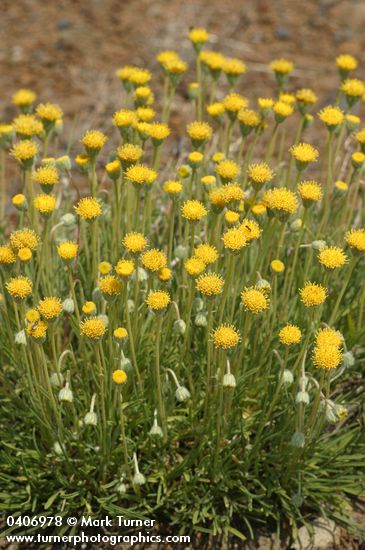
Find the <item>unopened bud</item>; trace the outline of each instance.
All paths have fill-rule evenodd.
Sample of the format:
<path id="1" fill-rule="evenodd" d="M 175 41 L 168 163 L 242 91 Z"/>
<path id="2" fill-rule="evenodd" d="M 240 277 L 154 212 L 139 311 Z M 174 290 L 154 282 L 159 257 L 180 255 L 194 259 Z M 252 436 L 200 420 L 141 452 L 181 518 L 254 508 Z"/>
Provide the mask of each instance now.
<path id="1" fill-rule="evenodd" d="M 343 357 L 342 362 L 345 367 L 345 368 L 349 368 L 355 365 L 355 359 L 353 353 L 350 351 L 343 353 Z"/>
<path id="2" fill-rule="evenodd" d="M 176 389 L 175 396 L 178 402 L 183 402 L 189 399 L 190 398 L 190 394 L 189 390 L 186 387 L 180 386 Z"/>
<path id="3" fill-rule="evenodd" d="M 73 314 L 75 310 L 75 308 L 74 301 L 70 298 L 66 299 L 62 302 L 62 308 L 65 312 L 69 314 Z"/>
<path id="4" fill-rule="evenodd" d="M 27 343 L 26 334 L 24 330 L 21 330 L 21 331 L 15 334 L 15 343 L 19 345 L 25 345 L 26 347 Z"/>
<path id="5" fill-rule="evenodd" d="M 174 254 L 179 260 L 183 260 L 187 258 L 188 256 L 188 250 L 185 246 L 181 245 L 179 245 L 175 248 L 174 253 Z"/>
<path id="6" fill-rule="evenodd" d="M 206 327 L 207 325 L 207 319 L 205 315 L 199 312 L 195 318 L 195 325 L 199 327 Z"/>
<path id="7" fill-rule="evenodd" d="M 302 403 L 306 405 L 309 403 L 309 394 L 305 391 L 299 391 L 296 396 L 296 403 L 298 403 L 298 404 Z"/>
<path id="8" fill-rule="evenodd" d="M 294 378 L 292 372 L 286 369 L 283 372 L 282 380 L 284 385 L 291 385 L 293 382 Z"/>
<path id="9" fill-rule="evenodd" d="M 327 246 L 326 241 L 322 240 L 316 240 L 311 243 L 312 248 L 315 250 L 321 251 L 322 250 Z"/>
<path id="10" fill-rule="evenodd" d="M 175 321 L 173 326 L 174 330 L 177 334 L 184 335 L 186 330 L 186 323 L 181 319 Z"/>
<path id="11" fill-rule="evenodd" d="M 292 437 L 290 443 L 291 445 L 296 447 L 303 448 L 305 443 L 305 437 L 304 433 L 300 432 L 295 432 Z"/>
<path id="12" fill-rule="evenodd" d="M 63 215 L 60 220 L 63 225 L 67 227 L 71 227 L 75 225 L 76 223 L 76 217 L 71 213 L 67 213 Z"/>
<path id="13" fill-rule="evenodd" d="M 236 380 L 234 375 L 230 373 L 226 373 L 223 378 L 223 387 L 233 389 L 236 387 Z"/>

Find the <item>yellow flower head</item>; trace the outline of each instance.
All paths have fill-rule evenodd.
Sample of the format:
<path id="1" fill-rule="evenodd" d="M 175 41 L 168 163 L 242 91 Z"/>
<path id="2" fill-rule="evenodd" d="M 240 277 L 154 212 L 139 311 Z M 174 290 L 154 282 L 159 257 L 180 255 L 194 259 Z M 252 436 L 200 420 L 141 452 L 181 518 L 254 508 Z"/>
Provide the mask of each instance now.
<path id="1" fill-rule="evenodd" d="M 170 295 L 165 291 L 150 291 L 147 297 L 146 302 L 147 306 L 154 311 L 161 311 L 165 309 L 169 304 L 171 300 Z"/>
<path id="2" fill-rule="evenodd" d="M 196 148 L 203 144 L 211 138 L 213 132 L 211 127 L 207 122 L 202 122 L 194 121 L 187 126 L 187 132 L 192 141 L 193 144 Z"/>
<path id="3" fill-rule="evenodd" d="M 259 97 L 257 101 L 258 102 L 258 106 L 261 112 L 265 114 L 267 114 L 274 104 L 274 100 L 271 98 L 265 98 Z"/>
<path id="4" fill-rule="evenodd" d="M 31 229 L 27 228 L 24 228 L 19 230 L 13 231 L 10 235 L 10 245 L 14 250 L 18 250 L 22 248 L 27 247 L 33 250 L 37 248 L 39 243 L 39 237 L 37 233 Z"/>
<path id="5" fill-rule="evenodd" d="M 7 245 L 1 245 L 0 248 L 0 265 L 10 265 L 16 262 L 16 256 L 13 251 L 11 247 Z"/>
<path id="6" fill-rule="evenodd" d="M 56 297 L 47 297 L 40 301 L 38 306 L 38 310 L 41 316 L 47 321 L 51 321 L 57 318 L 61 314 L 62 310 L 62 304 L 60 299 Z"/>
<path id="7" fill-rule="evenodd" d="M 105 297 L 114 297 L 122 293 L 122 284 L 116 276 L 112 275 L 107 275 L 100 278 L 99 283 L 99 288 L 102 293 Z"/>
<path id="8" fill-rule="evenodd" d="M 113 332 L 113 336 L 116 341 L 120 343 L 120 342 L 124 342 L 128 338 L 128 334 L 127 330 L 123 327 L 117 327 Z"/>
<path id="9" fill-rule="evenodd" d="M 135 123 L 137 119 L 136 114 L 135 112 L 131 110 L 122 109 L 114 113 L 113 120 L 114 124 L 119 128 L 126 128 L 131 126 Z"/>
<path id="10" fill-rule="evenodd" d="M 203 176 L 200 181 L 205 187 L 214 186 L 216 183 L 216 177 L 211 175 L 206 175 L 208 176 Z"/>
<path id="11" fill-rule="evenodd" d="M 17 194 L 12 197 L 12 203 L 15 207 L 19 209 L 23 209 L 27 207 L 27 202 L 26 198 L 24 194 Z"/>
<path id="12" fill-rule="evenodd" d="M 93 197 L 85 197 L 80 200 L 74 208 L 77 214 L 83 219 L 88 221 L 92 221 L 99 217 L 102 213 L 102 209 L 101 204 L 99 200 Z"/>
<path id="13" fill-rule="evenodd" d="M 53 165 L 49 165 L 39 167 L 34 173 L 33 176 L 34 181 L 40 185 L 44 188 L 45 187 L 51 188 L 59 182 L 59 174 L 57 170 Z"/>
<path id="14" fill-rule="evenodd" d="M 196 287 L 199 292 L 205 296 L 210 297 L 214 297 L 222 293 L 224 284 L 224 280 L 219 274 L 212 272 L 213 273 L 202 274 L 196 281 Z"/>
<path id="15" fill-rule="evenodd" d="M 327 269 L 332 270 L 343 266 L 348 260 L 347 256 L 341 248 L 337 247 L 326 247 L 319 252 L 318 257 L 319 262 Z"/>
<path id="16" fill-rule="evenodd" d="M 152 185 L 157 178 L 157 172 L 154 170 L 149 168 L 144 165 L 140 164 L 135 165 L 131 166 L 127 169 L 126 174 L 127 179 L 137 186 Z"/>
<path id="17" fill-rule="evenodd" d="M 211 116 L 215 118 L 217 118 L 224 114 L 225 110 L 224 104 L 221 102 L 213 102 L 215 103 L 208 104 L 206 108 L 207 113 Z"/>
<path id="18" fill-rule="evenodd" d="M 299 194 L 303 202 L 304 206 L 309 206 L 312 204 L 321 200 L 323 194 L 321 185 L 315 181 L 311 181 L 307 180 L 309 181 L 304 181 L 299 184 L 298 189 Z"/>
<path id="19" fill-rule="evenodd" d="M 166 60 L 164 64 L 163 62 L 163 67 L 165 71 L 171 75 L 177 76 L 181 75 L 187 71 L 188 67 L 187 63 L 186 63 L 181 59 L 178 57 L 174 59 L 172 59 Z"/>
<path id="20" fill-rule="evenodd" d="M 95 303 L 91 301 L 86 301 L 82 306 L 82 311 L 86 316 L 94 315 L 96 311 L 96 307 Z"/>
<path id="21" fill-rule="evenodd" d="M 280 216 L 287 216 L 291 214 L 295 213 L 298 208 L 298 202 L 294 193 L 285 187 L 275 188 L 269 190 L 265 192 L 262 198 L 262 202 L 267 208 Z"/>
<path id="22" fill-rule="evenodd" d="M 168 282 L 171 279 L 172 275 L 172 271 L 171 269 L 167 267 L 163 267 L 159 272 L 158 274 L 160 281 L 164 282 Z"/>
<path id="23" fill-rule="evenodd" d="M 240 340 L 240 334 L 238 330 L 232 325 L 222 324 L 215 329 L 212 334 L 212 338 L 214 346 L 219 349 L 229 350 L 237 346 Z"/>
<path id="24" fill-rule="evenodd" d="M 305 284 L 303 288 L 299 291 L 302 303 L 307 307 L 319 306 L 324 302 L 327 296 L 327 289 L 321 285 L 316 283 L 312 283 L 308 281 Z"/>
<path id="25" fill-rule="evenodd" d="M 56 206 L 56 198 L 53 196 L 46 194 L 40 194 L 35 197 L 34 201 L 34 205 L 35 209 L 41 213 L 42 215 L 46 216 L 50 214 L 55 210 Z"/>
<path id="26" fill-rule="evenodd" d="M 38 136 L 42 134 L 43 130 L 43 125 L 34 115 L 30 114 L 22 114 L 13 120 L 13 127 L 17 135 L 23 138 L 30 138 L 34 136 Z"/>
<path id="27" fill-rule="evenodd" d="M 327 126 L 329 130 L 333 130 L 338 126 L 344 121 L 344 113 L 339 107 L 335 106 L 328 105 L 321 110 L 318 115 L 321 121 Z"/>
<path id="28" fill-rule="evenodd" d="M 242 291 L 241 296 L 241 302 L 245 310 L 250 312 L 256 315 L 269 308 L 270 301 L 265 291 L 254 287 L 247 287 Z"/>
<path id="29" fill-rule="evenodd" d="M 208 212 L 202 202 L 195 200 L 187 200 L 183 205 L 181 209 L 182 217 L 187 220 L 191 222 L 197 222 L 206 216 Z"/>
<path id="30" fill-rule="evenodd" d="M 155 273 L 159 271 L 167 265 L 167 258 L 164 252 L 157 249 L 151 249 L 147 251 L 142 255 L 142 264 L 144 268 L 153 273 Z"/>
<path id="31" fill-rule="evenodd" d="M 287 75 L 292 72 L 294 68 L 294 64 L 290 61 L 287 60 L 283 58 L 273 60 L 270 64 L 270 69 L 277 74 L 283 75 Z"/>
<path id="32" fill-rule="evenodd" d="M 340 180 L 339 180 L 335 182 L 335 189 L 342 193 L 347 192 L 348 190 L 348 185 L 347 183 Z"/>
<path id="33" fill-rule="evenodd" d="M 27 298 L 32 292 L 33 287 L 31 281 L 28 277 L 24 276 L 17 276 L 19 277 L 14 277 L 9 280 L 5 285 L 8 292 L 14 299 L 18 300 L 22 300 Z"/>
<path id="34" fill-rule="evenodd" d="M 86 170 L 85 169 L 87 168 L 90 161 L 90 156 L 85 154 L 78 154 L 75 158 L 75 162 L 79 168 Z"/>
<path id="35" fill-rule="evenodd" d="M 152 75 L 150 71 L 146 69 L 135 67 L 133 67 L 133 68 L 130 72 L 128 79 L 128 81 L 137 87 L 146 85 L 151 79 Z"/>
<path id="36" fill-rule="evenodd" d="M 355 138 L 360 145 L 365 145 L 365 128 L 355 134 Z"/>
<path id="37" fill-rule="evenodd" d="M 313 362 L 316 367 L 328 370 L 337 368 L 340 364 L 342 360 L 342 352 L 338 347 L 330 345 L 322 345 L 314 348 L 313 355 Z"/>
<path id="38" fill-rule="evenodd" d="M 26 327 L 26 331 L 27 335 L 31 337 L 35 342 L 41 343 L 45 340 L 48 326 L 46 322 L 42 320 L 39 321 L 35 323 L 29 324 Z"/>
<path id="39" fill-rule="evenodd" d="M 245 73 L 247 69 L 245 63 L 240 60 L 236 58 L 226 58 L 223 65 L 223 72 L 228 76 L 239 76 Z"/>
<path id="40" fill-rule="evenodd" d="M 117 159 L 106 164 L 105 167 L 107 173 L 113 180 L 118 179 L 121 169 L 121 165 L 120 161 Z"/>
<path id="41" fill-rule="evenodd" d="M 353 249 L 358 252 L 365 252 L 365 229 L 352 229 L 346 233 L 345 240 L 348 245 Z"/>
<path id="42" fill-rule="evenodd" d="M 244 193 L 243 191 L 239 185 L 234 183 L 229 183 L 220 188 L 225 205 L 227 205 L 231 203 L 236 203 L 244 199 Z"/>
<path id="43" fill-rule="evenodd" d="M 217 174 L 225 181 L 231 181 L 235 179 L 239 174 L 240 173 L 240 169 L 239 165 L 235 162 L 231 160 L 225 160 L 217 164 L 216 169 L 215 169 Z"/>
<path id="44" fill-rule="evenodd" d="M 36 99 L 36 94 L 32 91 L 28 89 L 20 89 L 13 95 L 12 99 L 12 103 L 17 106 L 22 107 L 28 107 L 34 103 Z"/>
<path id="45" fill-rule="evenodd" d="M 279 339 L 282 344 L 288 346 L 299 343 L 300 339 L 301 341 L 302 334 L 300 330 L 296 325 L 288 324 L 281 329 L 279 333 Z"/>
<path id="46" fill-rule="evenodd" d="M 21 164 L 25 166 L 29 166 L 38 152 L 38 148 L 37 144 L 33 141 L 28 139 L 24 139 L 14 144 L 10 152 L 11 155 Z"/>
<path id="47" fill-rule="evenodd" d="M 48 123 L 55 123 L 63 117 L 63 113 L 61 108 L 58 105 L 50 103 L 43 104 L 39 104 L 36 109 L 36 113 L 43 122 Z"/>
<path id="48" fill-rule="evenodd" d="M 121 369 L 117 369 L 113 371 L 112 378 L 114 382 L 118 385 L 120 385 L 124 384 L 127 380 L 127 375 L 125 371 Z"/>
<path id="49" fill-rule="evenodd" d="M 152 122 L 149 126 L 147 131 L 147 135 L 157 144 L 161 143 L 164 140 L 170 135 L 170 129 L 167 124 L 162 123 L 158 122 Z"/>
<path id="50" fill-rule="evenodd" d="M 239 220 L 240 219 L 240 215 L 238 212 L 231 210 L 227 210 L 224 215 L 224 218 L 227 223 L 231 225 L 232 225 L 236 224 Z"/>
<path id="51" fill-rule="evenodd" d="M 115 271 L 119 276 L 124 277 L 130 277 L 133 273 L 135 269 L 135 266 L 133 261 L 124 259 L 120 259 L 115 267 Z"/>
<path id="52" fill-rule="evenodd" d="M 168 195 L 172 196 L 172 197 L 180 194 L 183 188 L 182 184 L 178 181 L 174 180 L 167 180 L 163 185 L 163 189 Z"/>
<path id="53" fill-rule="evenodd" d="M 117 150 L 117 154 L 122 163 L 129 164 L 136 163 L 142 158 L 143 154 L 143 150 L 140 146 L 128 143 L 119 146 Z"/>
<path id="54" fill-rule="evenodd" d="M 224 248 L 228 250 L 233 253 L 237 253 L 247 245 L 247 239 L 244 230 L 240 227 L 232 227 L 234 228 L 227 229 L 224 233 L 222 237 Z"/>
<path id="55" fill-rule="evenodd" d="M 292 105 L 294 104 L 296 99 L 295 95 L 292 94 L 287 92 L 281 92 L 279 96 L 279 100 L 282 102 Z"/>
<path id="56" fill-rule="evenodd" d="M 203 154 L 198 151 L 192 151 L 188 156 L 188 160 L 190 164 L 193 168 L 195 168 L 200 165 L 204 157 Z"/>
<path id="57" fill-rule="evenodd" d="M 106 327 L 104 321 L 94 316 L 83 320 L 80 324 L 80 331 L 81 335 L 85 336 L 95 341 L 100 340 L 104 335 L 106 331 Z"/>
<path id="58" fill-rule="evenodd" d="M 126 234 L 123 240 L 123 245 L 129 253 L 134 254 L 138 254 L 142 252 L 146 247 L 148 243 L 147 238 L 143 234 L 135 232 L 131 232 Z"/>
<path id="59" fill-rule="evenodd" d="M 360 99 L 365 93 L 365 84 L 361 80 L 354 78 L 352 79 L 348 79 L 346 80 L 342 83 L 340 88 L 343 93 L 351 98 L 353 98 Z"/>
<path id="60" fill-rule="evenodd" d="M 156 115 L 156 111 L 150 107 L 146 106 L 147 107 L 141 106 L 136 109 L 136 114 L 138 118 L 138 120 L 144 122 L 148 122 L 152 120 L 155 116 Z"/>
<path id="61" fill-rule="evenodd" d="M 359 151 L 355 152 L 351 155 L 352 164 L 355 169 L 361 168 L 365 161 L 365 155 L 363 152 Z"/>
<path id="62" fill-rule="evenodd" d="M 30 309 L 26 311 L 25 317 L 26 321 L 33 324 L 39 321 L 40 319 L 40 314 L 38 310 L 34 309 Z"/>
<path id="63" fill-rule="evenodd" d="M 236 92 L 232 92 L 224 97 L 223 102 L 224 107 L 226 111 L 234 117 L 237 115 L 240 110 L 247 108 L 248 104 L 248 100 L 244 97 Z"/>
<path id="64" fill-rule="evenodd" d="M 267 210 L 265 206 L 261 203 L 257 203 L 252 206 L 252 213 L 256 216 L 263 216 L 266 212 Z"/>
<path id="65" fill-rule="evenodd" d="M 250 242 L 250 241 L 259 239 L 261 234 L 261 230 L 258 223 L 255 221 L 250 219 L 246 219 L 241 223 L 240 227 L 244 234 L 247 241 Z"/>
<path id="66" fill-rule="evenodd" d="M 200 258 L 206 265 L 212 264 L 216 262 L 218 258 L 218 252 L 215 246 L 210 245 L 206 243 L 201 243 L 195 248 L 194 252 L 196 257 Z"/>
<path id="67" fill-rule="evenodd" d="M 306 105 L 313 105 L 317 100 L 318 99 L 316 95 L 311 89 L 303 88 L 299 89 L 296 93 L 296 99 L 298 103 L 302 103 Z"/>
<path id="68" fill-rule="evenodd" d="M 225 61 L 225 57 L 221 53 L 208 50 L 204 50 L 206 51 L 201 52 L 199 56 L 201 63 L 211 70 L 214 75 L 218 76 L 224 65 Z"/>
<path id="69" fill-rule="evenodd" d="M 261 186 L 269 182 L 273 179 L 274 175 L 272 170 L 266 163 L 262 162 L 257 164 L 251 164 L 248 166 L 247 173 L 249 181 L 256 186 Z"/>
<path id="70" fill-rule="evenodd" d="M 57 246 L 57 252 L 61 259 L 65 260 L 66 261 L 71 261 L 76 257 L 78 250 L 78 245 L 76 242 L 70 241 L 64 241 Z"/>
<path id="71" fill-rule="evenodd" d="M 312 145 L 305 143 L 299 143 L 298 145 L 294 145 L 290 148 L 290 152 L 293 157 L 297 162 L 298 169 L 304 168 L 308 163 L 317 161 L 319 153 L 317 149 L 315 149 Z"/>
<path id="72" fill-rule="evenodd" d="M 89 155 L 93 155 L 101 150 L 105 144 L 107 140 L 107 136 L 106 136 L 101 132 L 97 130 L 88 130 L 84 135 L 81 141 Z"/>
<path id="73" fill-rule="evenodd" d="M 243 127 L 243 135 L 247 135 L 248 132 L 244 129 L 251 129 L 256 127 L 260 124 L 261 120 L 260 114 L 253 110 L 249 109 L 241 109 L 238 113 L 237 117 L 239 122 Z"/>
<path id="74" fill-rule="evenodd" d="M 105 261 L 103 261 L 98 264 L 98 272 L 103 275 L 105 275 L 109 274 L 112 270 L 112 266 L 109 262 Z"/>
<path id="75" fill-rule="evenodd" d="M 26 247 L 19 249 L 18 253 L 18 257 L 20 261 L 25 262 L 27 262 L 31 260 L 32 256 L 32 252 L 30 248 Z"/>
<path id="76" fill-rule="evenodd" d="M 316 345 L 320 347 L 325 346 L 332 346 L 341 347 L 343 344 L 343 337 L 341 333 L 329 327 L 325 327 L 327 328 L 319 329 L 316 335 Z"/>
<path id="77" fill-rule="evenodd" d="M 285 269 L 285 264 L 281 261 L 278 259 L 274 259 L 271 263 L 271 269 L 276 273 L 282 273 Z"/>
<path id="78" fill-rule="evenodd" d="M 339 69 L 347 73 L 356 69 L 358 65 L 358 63 L 356 59 L 351 55 L 347 54 L 340 54 L 336 59 L 336 64 L 338 68 Z"/>
<path id="79" fill-rule="evenodd" d="M 292 115 L 294 111 L 293 107 L 289 104 L 282 101 L 278 101 L 274 103 L 273 107 L 274 115 L 275 113 L 275 118 L 277 122 L 280 122 Z"/>
<path id="80" fill-rule="evenodd" d="M 205 28 L 198 27 L 193 27 L 189 32 L 188 37 L 193 44 L 203 44 L 209 40 L 209 35 Z"/>
<path id="81" fill-rule="evenodd" d="M 187 259 L 186 259 L 184 263 L 184 267 L 188 274 L 193 277 L 197 277 L 199 275 L 205 270 L 206 266 L 206 265 L 202 259 L 196 256 L 193 256 Z"/>

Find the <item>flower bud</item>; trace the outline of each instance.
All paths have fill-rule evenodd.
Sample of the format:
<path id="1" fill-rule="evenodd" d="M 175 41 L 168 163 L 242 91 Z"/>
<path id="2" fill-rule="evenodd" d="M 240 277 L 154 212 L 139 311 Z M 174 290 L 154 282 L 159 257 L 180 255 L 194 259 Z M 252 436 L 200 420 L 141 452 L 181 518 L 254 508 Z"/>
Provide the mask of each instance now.
<path id="1" fill-rule="evenodd" d="M 183 260 L 187 258 L 188 256 L 188 250 L 185 246 L 181 245 L 179 245 L 175 248 L 174 253 L 174 254 L 179 260 Z"/>
<path id="2" fill-rule="evenodd" d="M 133 313 L 135 309 L 135 305 L 133 300 L 132 299 L 128 299 L 127 301 L 127 305 L 128 311 L 129 313 Z"/>
<path id="3" fill-rule="evenodd" d="M 61 389 L 58 396 L 60 401 L 63 402 L 73 402 L 73 393 L 71 389 L 70 390 L 69 385 L 66 381 L 66 383 L 65 387 Z"/>
<path id="4" fill-rule="evenodd" d="M 133 477 L 133 480 L 132 480 L 135 485 L 137 485 L 141 486 L 141 485 L 145 484 L 146 480 L 144 475 L 142 473 L 138 472 L 137 471 Z"/>
<path id="5" fill-rule="evenodd" d="M 125 483 L 123 483 L 122 478 L 116 487 L 116 491 L 120 494 L 125 494 L 127 491 L 127 487 Z"/>
<path id="6" fill-rule="evenodd" d="M 190 393 L 188 389 L 182 386 L 180 386 L 176 389 L 175 396 L 178 402 L 183 402 L 189 399 L 190 397 Z"/>
<path id="7" fill-rule="evenodd" d="M 305 444 L 305 437 L 304 433 L 300 432 L 295 432 L 292 437 L 290 443 L 291 445 L 299 448 L 303 448 Z"/>
<path id="8" fill-rule="evenodd" d="M 205 315 L 199 312 L 195 318 L 195 325 L 199 327 L 206 327 L 207 325 L 207 319 Z"/>
<path id="9" fill-rule="evenodd" d="M 65 226 L 67 227 L 71 227 L 75 225 L 76 223 L 76 217 L 71 213 L 66 213 L 60 218 L 60 222 Z"/>
<path id="10" fill-rule="evenodd" d="M 27 343 L 26 334 L 24 330 L 21 330 L 21 331 L 15 334 L 15 343 L 19 345 L 27 345 Z"/>
<path id="11" fill-rule="evenodd" d="M 64 382 L 64 378 L 62 374 L 60 373 L 52 373 L 51 377 L 50 378 L 51 385 L 56 388 L 58 388 L 62 387 Z"/>
<path id="12" fill-rule="evenodd" d="M 120 359 L 119 368 L 121 370 L 123 370 L 127 372 L 132 369 L 132 364 L 129 358 L 124 357 L 126 356 L 121 356 L 123 357 Z"/>
<path id="13" fill-rule="evenodd" d="M 195 308 L 197 312 L 201 312 L 204 308 L 204 301 L 200 298 L 199 297 L 194 300 L 194 302 Z"/>
<path id="14" fill-rule="evenodd" d="M 296 403 L 298 403 L 298 404 L 302 403 L 306 405 L 309 403 L 309 394 L 305 391 L 299 391 L 296 396 Z"/>
<path id="15" fill-rule="evenodd" d="M 62 449 L 59 443 L 57 442 L 55 442 L 53 446 L 53 450 L 56 455 L 62 455 L 63 453 Z"/>
<path id="16" fill-rule="evenodd" d="M 145 269 L 141 267 L 138 267 L 136 271 L 136 272 L 138 279 L 139 282 L 144 282 L 147 280 L 148 276 L 148 275 Z"/>
<path id="17" fill-rule="evenodd" d="M 70 171 L 71 169 L 71 160 L 69 156 L 67 155 L 63 155 L 65 156 L 58 157 L 56 160 L 56 166 L 62 171 Z"/>
<path id="18" fill-rule="evenodd" d="M 89 425 L 96 426 L 97 424 L 97 416 L 95 412 L 91 411 L 90 411 L 85 415 L 84 419 L 84 423 L 85 425 Z"/>
<path id="19" fill-rule="evenodd" d="M 152 436 L 163 437 L 163 432 L 160 426 L 156 423 L 154 423 L 149 432 L 150 435 Z"/>
<path id="20" fill-rule="evenodd" d="M 234 389 L 236 386 L 236 380 L 233 374 L 229 373 L 226 373 L 223 378 L 223 387 L 231 389 Z"/>
<path id="21" fill-rule="evenodd" d="M 321 251 L 322 250 L 327 246 L 326 242 L 323 240 L 316 240 L 311 243 L 312 248 L 315 250 Z"/>
<path id="22" fill-rule="evenodd" d="M 346 369 L 347 368 L 353 367 L 355 363 L 355 359 L 353 353 L 350 351 L 343 353 L 343 357 L 342 362 Z"/>
<path id="23" fill-rule="evenodd" d="M 291 230 L 295 232 L 299 231 L 302 227 L 303 223 L 301 218 L 300 220 L 299 218 L 292 222 L 290 226 Z"/>
<path id="24" fill-rule="evenodd" d="M 175 321 L 173 326 L 174 330 L 177 334 L 184 335 L 186 330 L 186 323 L 181 319 L 179 319 Z"/>
<path id="25" fill-rule="evenodd" d="M 285 369 L 283 372 L 283 375 L 282 380 L 284 385 L 291 385 L 293 382 L 294 378 L 292 372 L 289 370 Z"/>
<path id="26" fill-rule="evenodd" d="M 106 328 L 107 327 L 109 323 L 109 317 L 108 319 L 107 315 L 101 314 L 96 317 L 101 320 L 104 324 Z"/>
<path id="27" fill-rule="evenodd" d="M 262 290 L 266 290 L 270 292 L 271 290 L 271 284 L 266 280 L 262 278 L 260 278 L 255 285 L 257 289 Z"/>
<path id="28" fill-rule="evenodd" d="M 73 314 L 75 310 L 75 308 L 74 301 L 70 298 L 66 298 L 62 303 L 62 308 L 65 312 L 69 314 Z"/>

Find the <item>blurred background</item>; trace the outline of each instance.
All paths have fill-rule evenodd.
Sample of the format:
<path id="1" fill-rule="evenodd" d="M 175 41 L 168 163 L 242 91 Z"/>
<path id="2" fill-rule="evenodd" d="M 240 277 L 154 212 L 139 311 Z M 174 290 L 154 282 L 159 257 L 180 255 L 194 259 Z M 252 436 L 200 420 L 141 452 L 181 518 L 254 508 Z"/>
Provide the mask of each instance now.
<path id="1" fill-rule="evenodd" d="M 162 49 L 176 49 L 186 61 L 193 62 L 194 52 L 186 37 L 190 26 L 205 26 L 213 36 L 209 48 L 221 50 L 224 54 L 241 58 L 247 63 L 249 72 L 241 80 L 240 91 L 249 97 L 259 93 L 269 95 L 274 84 L 274 80 L 266 64 L 277 56 L 285 56 L 295 61 L 296 70 L 293 76 L 293 84 L 313 87 L 323 103 L 329 100 L 338 81 L 333 59 L 340 53 L 350 53 L 359 57 L 360 67 L 365 45 L 365 0 L 105 0 L 62 0 L 47 2 L 43 0 L 1 0 L 2 14 L 0 20 L 0 81 L 1 99 L 0 116 L 2 121 L 10 119 L 14 112 L 9 105 L 12 93 L 19 87 L 29 87 L 37 92 L 40 100 L 60 103 L 67 117 L 78 116 L 89 127 L 94 126 L 103 118 L 122 106 L 121 86 L 115 75 L 115 70 L 126 63 L 146 66 L 154 72 L 153 88 L 157 91 L 162 76 L 154 57 Z M 194 80 L 193 64 L 191 69 L 184 81 Z M 180 86 L 180 97 L 183 101 L 184 86 Z"/>

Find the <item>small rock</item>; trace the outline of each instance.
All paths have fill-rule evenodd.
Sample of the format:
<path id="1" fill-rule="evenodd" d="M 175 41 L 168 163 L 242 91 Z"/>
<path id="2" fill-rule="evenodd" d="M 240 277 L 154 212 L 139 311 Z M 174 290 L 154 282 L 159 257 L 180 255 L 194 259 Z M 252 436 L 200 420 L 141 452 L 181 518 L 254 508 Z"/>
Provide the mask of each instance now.
<path id="1" fill-rule="evenodd" d="M 66 19 L 62 19 L 57 22 L 57 29 L 60 30 L 66 30 L 72 27 L 72 22 Z"/>
<path id="2" fill-rule="evenodd" d="M 283 40 L 287 40 L 290 38 L 290 34 L 289 30 L 285 27 L 279 27 L 275 29 L 275 34 L 278 39 Z"/>
<path id="3" fill-rule="evenodd" d="M 313 533 L 308 532 L 307 528 L 304 526 L 299 529 L 297 541 L 290 547 L 294 550 L 328 550 L 336 548 L 340 541 L 340 530 L 333 521 L 322 518 L 319 518 L 313 521 Z"/>

